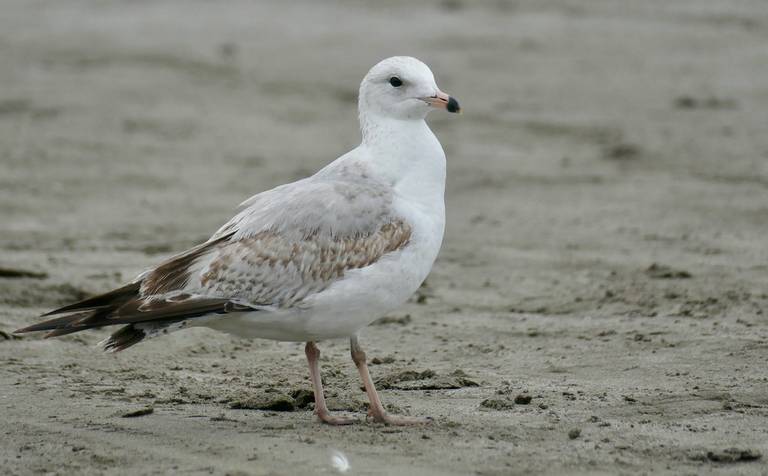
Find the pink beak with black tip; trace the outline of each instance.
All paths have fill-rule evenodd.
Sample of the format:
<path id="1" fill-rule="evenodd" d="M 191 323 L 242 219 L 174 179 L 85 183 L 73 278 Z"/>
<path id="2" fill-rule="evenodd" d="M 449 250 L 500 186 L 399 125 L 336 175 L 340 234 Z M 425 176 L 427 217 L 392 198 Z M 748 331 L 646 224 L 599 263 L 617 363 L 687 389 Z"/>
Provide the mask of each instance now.
<path id="1" fill-rule="evenodd" d="M 448 112 L 455 113 L 461 113 L 461 108 L 457 100 L 453 97 L 443 92 L 438 90 L 435 96 L 426 97 L 421 99 L 433 107 L 447 110 Z"/>

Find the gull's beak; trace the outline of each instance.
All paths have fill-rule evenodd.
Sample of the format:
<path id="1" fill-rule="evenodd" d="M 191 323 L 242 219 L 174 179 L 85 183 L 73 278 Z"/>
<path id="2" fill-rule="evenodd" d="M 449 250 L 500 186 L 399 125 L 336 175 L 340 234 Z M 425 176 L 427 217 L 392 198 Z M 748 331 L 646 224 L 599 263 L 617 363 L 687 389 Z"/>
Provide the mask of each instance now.
<path id="1" fill-rule="evenodd" d="M 438 90 L 435 96 L 426 97 L 421 99 L 431 106 L 436 108 L 445 109 L 449 112 L 454 113 L 461 113 L 461 109 L 457 100 L 442 91 Z"/>

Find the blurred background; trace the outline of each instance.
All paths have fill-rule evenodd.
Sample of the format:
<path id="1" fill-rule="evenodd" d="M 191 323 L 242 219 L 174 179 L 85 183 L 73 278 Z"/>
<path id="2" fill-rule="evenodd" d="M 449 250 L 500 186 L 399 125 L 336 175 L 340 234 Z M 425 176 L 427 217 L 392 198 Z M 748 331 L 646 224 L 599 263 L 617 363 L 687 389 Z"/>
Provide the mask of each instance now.
<path id="1" fill-rule="evenodd" d="M 701 471 L 729 461 L 754 460 L 767 449 L 762 429 L 768 422 L 767 319 L 768 285 L 768 7 L 765 2 L 584 0 L 330 2 L 160 1 L 3 1 L 0 17 L 0 337 L 5 413 L 13 428 L 0 454 L 16 473 L 51 470 L 53 462 L 73 471 L 128 464 L 137 471 L 252 472 L 328 469 L 327 448 L 337 447 L 348 453 L 352 467 L 379 472 L 506 474 L 510 471 Z M 429 120 L 448 156 L 447 231 L 441 256 L 419 297 L 396 316 L 366 333 L 372 355 L 387 363 L 372 371 L 380 375 L 411 369 L 448 377 L 460 369 L 474 383 L 391 389 L 383 395 L 405 413 L 435 415 L 436 427 L 388 434 L 364 425 L 342 430 L 319 427 L 306 410 L 272 415 L 229 409 L 236 395 L 270 387 L 308 388 L 300 346 L 267 342 L 242 343 L 204 330 L 187 331 L 108 360 L 91 348 L 101 333 L 49 341 L 8 335 L 47 309 L 118 285 L 166 256 L 206 239 L 249 195 L 309 175 L 359 143 L 355 97 L 360 80 L 373 64 L 390 55 L 413 55 L 430 65 L 441 88 L 461 101 L 463 116 L 433 114 Z M 343 411 L 362 405 L 344 343 L 327 343 L 330 389 L 337 388 Z M 115 412 L 150 403 L 157 411 L 145 419 L 115 420 Z M 259 433 L 259 438 L 234 439 L 245 430 Z M 190 424 L 189 412 L 209 417 Z M 59 411 L 41 411 L 54 398 Z M 139 463 L 131 451 L 149 452 Z"/>

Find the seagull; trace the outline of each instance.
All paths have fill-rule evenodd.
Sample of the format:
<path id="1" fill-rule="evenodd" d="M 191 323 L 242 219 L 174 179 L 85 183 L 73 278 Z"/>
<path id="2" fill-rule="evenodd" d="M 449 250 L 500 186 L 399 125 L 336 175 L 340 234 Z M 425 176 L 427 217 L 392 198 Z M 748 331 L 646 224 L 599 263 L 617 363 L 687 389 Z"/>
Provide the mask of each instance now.
<path id="1" fill-rule="evenodd" d="M 335 425 L 352 424 L 354 419 L 330 414 L 325 401 L 320 373 L 318 341 L 349 337 L 351 357 L 358 370 L 370 403 L 369 415 L 377 423 L 400 425 L 428 423 L 431 419 L 391 415 L 383 407 L 366 365 L 366 355 L 357 338 L 361 329 L 404 303 L 420 286 L 429 273 L 441 247 L 445 224 L 444 198 L 446 163 L 443 148 L 424 120 L 432 109 L 461 112 L 458 101 L 440 90 L 429 67 L 413 57 L 397 56 L 380 61 L 367 73 L 359 87 L 358 106 L 362 143 L 309 177 L 257 194 L 242 203 L 236 215 L 204 242 L 170 258 L 117 289 L 43 314 L 59 316 L 15 332 L 47 331 L 48 338 L 106 326 L 124 325 L 99 344 L 107 352 L 120 352 L 146 339 L 192 326 L 203 326 L 242 337 L 304 342 L 315 399 L 315 414 L 324 423 Z"/>

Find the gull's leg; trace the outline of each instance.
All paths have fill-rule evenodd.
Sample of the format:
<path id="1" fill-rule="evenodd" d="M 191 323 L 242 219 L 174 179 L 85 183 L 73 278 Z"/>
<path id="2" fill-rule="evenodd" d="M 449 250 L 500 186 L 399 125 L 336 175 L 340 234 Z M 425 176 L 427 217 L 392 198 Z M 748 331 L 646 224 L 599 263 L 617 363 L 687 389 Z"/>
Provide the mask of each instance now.
<path id="1" fill-rule="evenodd" d="M 412 417 L 391 415 L 387 413 L 382 404 L 368 370 L 366 362 L 366 355 L 358 343 L 356 335 L 350 339 L 350 347 L 352 359 L 358 370 L 370 402 L 370 414 L 373 418 L 375 422 L 393 425 L 414 425 L 430 423 L 432 419 L 428 417 Z"/>
<path id="2" fill-rule="evenodd" d="M 319 365 L 319 360 L 320 352 L 314 342 L 311 341 L 306 343 L 305 350 L 306 356 L 309 364 L 310 374 L 315 396 L 315 413 L 322 422 L 333 425 L 346 425 L 351 424 L 355 421 L 349 418 L 336 416 L 330 414 L 326 405 L 322 384 Z"/>

